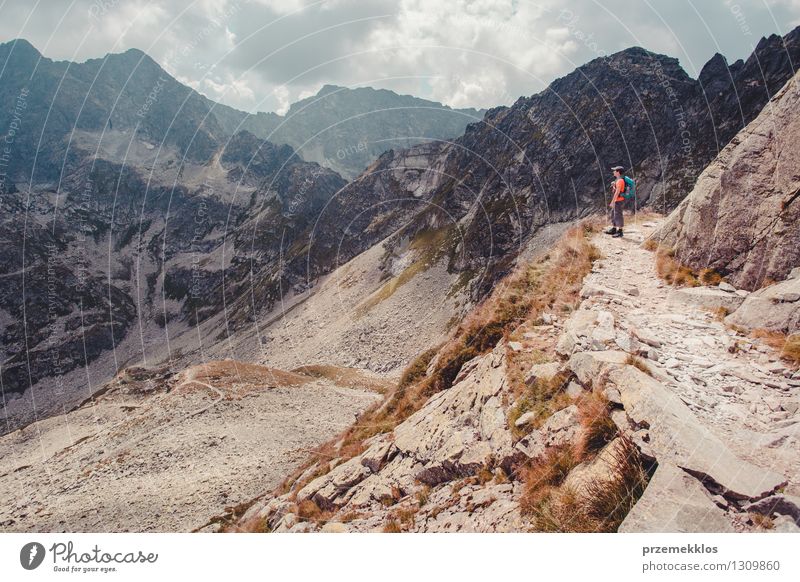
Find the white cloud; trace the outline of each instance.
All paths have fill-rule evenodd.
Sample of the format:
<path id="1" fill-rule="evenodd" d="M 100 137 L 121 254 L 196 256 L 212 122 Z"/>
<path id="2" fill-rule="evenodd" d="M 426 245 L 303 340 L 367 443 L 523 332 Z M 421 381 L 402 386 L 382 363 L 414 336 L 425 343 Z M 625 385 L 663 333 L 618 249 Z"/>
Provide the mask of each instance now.
<path id="1" fill-rule="evenodd" d="M 444 102 L 452 106 L 488 107 L 511 102 L 541 90 L 553 79 L 598 56 L 636 45 L 678 57 L 689 73 L 695 75 L 716 50 L 732 59 L 745 57 L 760 36 L 774 32 L 786 33 L 800 22 L 800 0 L 735 0 L 740 14 L 733 14 L 727 1 L 701 2 L 694 0 L 651 0 L 639 3 L 620 0 L 288 0 L 76 0 L 70 3 L 31 3 L 27 0 L 4 0 L 0 22 L 0 42 L 18 37 L 26 38 L 51 58 L 81 60 L 134 47 L 144 50 L 169 71 L 210 97 L 247 111 L 285 109 L 289 103 L 314 93 L 323 84 L 383 87 Z"/>

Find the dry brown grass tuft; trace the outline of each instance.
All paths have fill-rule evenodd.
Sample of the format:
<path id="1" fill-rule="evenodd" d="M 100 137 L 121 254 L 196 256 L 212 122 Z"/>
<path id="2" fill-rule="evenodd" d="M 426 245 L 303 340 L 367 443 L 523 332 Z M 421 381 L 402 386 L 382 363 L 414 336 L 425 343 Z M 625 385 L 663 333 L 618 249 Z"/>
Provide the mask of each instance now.
<path id="1" fill-rule="evenodd" d="M 785 359 L 794 364 L 800 364 L 800 334 L 794 334 L 787 337 L 781 351 L 781 358 Z"/>
<path id="2" fill-rule="evenodd" d="M 781 358 L 787 361 L 791 364 L 800 364 L 800 334 L 796 334 L 788 335 L 779 331 L 758 328 L 750 331 L 749 335 L 753 338 L 759 339 L 763 342 L 779 352 Z"/>
<path id="3" fill-rule="evenodd" d="M 700 285 L 696 275 L 689 267 L 680 264 L 674 257 L 674 250 L 661 246 L 656 250 L 656 269 L 658 276 L 671 285 L 694 287 Z"/>
<path id="4" fill-rule="evenodd" d="M 548 473 L 540 471 L 529 474 L 529 478 L 539 479 L 539 484 L 531 486 L 527 481 L 523 498 L 525 503 L 521 505 L 523 513 L 534 518 L 536 528 L 541 531 L 564 532 L 615 532 L 630 510 L 643 493 L 649 479 L 650 473 L 643 463 L 637 447 L 628 437 L 621 436 L 620 446 L 614 450 L 606 479 L 588 482 L 580 493 L 562 484 L 567 475 L 563 472 L 569 465 L 559 464 L 553 474 L 559 478 L 552 478 Z M 576 459 L 574 455 L 569 459 L 573 464 Z"/>
<path id="5" fill-rule="evenodd" d="M 415 383 L 424 377 L 430 363 L 437 353 L 441 346 L 426 350 L 418 356 L 407 366 L 403 372 L 398 385 L 400 388 L 404 388 Z"/>
<path id="6" fill-rule="evenodd" d="M 633 354 L 628 354 L 625 361 L 625 364 L 633 366 L 647 375 L 652 376 L 652 372 L 647 363 L 639 357 Z"/>
<path id="7" fill-rule="evenodd" d="M 726 316 L 730 314 L 730 310 L 722 306 L 718 306 L 712 310 L 715 320 L 719 321 L 723 321 Z"/>
<path id="8" fill-rule="evenodd" d="M 385 533 L 401 533 L 402 531 L 400 524 L 396 519 L 389 519 L 385 524 L 382 531 Z"/>
<path id="9" fill-rule="evenodd" d="M 624 519 L 643 493 L 649 480 L 649 475 L 643 464 L 638 448 L 628 437 L 621 436 L 621 447 L 614 450 L 610 471 L 611 479 L 607 481 L 595 481 L 588 483 L 584 494 L 579 496 L 572 494 L 571 499 L 572 503 L 566 503 L 564 509 L 569 521 L 563 522 L 563 531 L 582 532 L 615 532 Z"/>
<path id="10" fill-rule="evenodd" d="M 751 331 L 749 335 L 754 338 L 759 339 L 774 349 L 781 351 L 784 347 L 787 341 L 787 334 L 774 330 L 770 330 L 763 328 L 758 328 Z"/>
<path id="11" fill-rule="evenodd" d="M 535 460 L 528 466 L 521 469 L 521 476 L 524 483 L 523 493 L 520 498 L 520 510 L 524 515 L 535 516 L 541 513 L 544 505 L 548 500 L 554 489 L 562 484 L 564 480 L 571 470 L 580 463 L 572 447 L 568 446 L 557 446 L 548 448 L 544 455 Z"/>
<path id="12" fill-rule="evenodd" d="M 652 251 L 656 251 L 659 247 L 659 243 L 654 239 L 646 239 L 643 244 L 642 242 L 642 246 L 645 250 Z"/>
<path id="13" fill-rule="evenodd" d="M 750 519 L 755 526 L 761 529 L 768 530 L 774 528 L 774 522 L 772 518 L 758 513 L 750 513 L 749 516 Z"/>
<path id="14" fill-rule="evenodd" d="M 722 280 L 722 276 L 714 270 L 710 268 L 705 268 L 700 271 L 697 277 L 702 284 L 708 286 L 714 286 L 719 284 Z"/>
<path id="15" fill-rule="evenodd" d="M 578 402 L 578 416 L 581 427 L 581 436 L 575 447 L 576 454 L 580 459 L 585 459 L 601 449 L 617 435 L 618 430 L 609 413 L 610 409 L 608 400 L 596 390 L 588 394 L 582 396 Z"/>

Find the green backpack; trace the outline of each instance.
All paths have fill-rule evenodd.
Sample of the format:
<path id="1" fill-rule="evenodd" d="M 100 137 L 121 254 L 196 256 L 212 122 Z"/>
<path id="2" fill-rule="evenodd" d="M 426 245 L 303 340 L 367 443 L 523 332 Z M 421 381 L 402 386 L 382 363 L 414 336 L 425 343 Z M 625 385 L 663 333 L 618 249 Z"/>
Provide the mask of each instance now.
<path id="1" fill-rule="evenodd" d="M 622 177 L 625 183 L 625 187 L 621 194 L 622 198 L 627 201 L 635 198 L 635 194 L 636 186 L 635 180 L 630 177 L 626 175 Z"/>

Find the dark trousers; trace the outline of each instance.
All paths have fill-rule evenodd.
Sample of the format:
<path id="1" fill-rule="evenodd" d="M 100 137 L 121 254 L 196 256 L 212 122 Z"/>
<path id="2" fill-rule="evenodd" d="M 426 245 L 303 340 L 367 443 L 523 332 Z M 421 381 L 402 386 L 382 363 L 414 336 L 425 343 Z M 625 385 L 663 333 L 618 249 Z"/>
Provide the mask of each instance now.
<path id="1" fill-rule="evenodd" d="M 619 201 L 614 203 L 610 213 L 611 217 L 612 226 L 622 229 L 624 225 L 623 211 L 624 207 L 624 201 Z"/>

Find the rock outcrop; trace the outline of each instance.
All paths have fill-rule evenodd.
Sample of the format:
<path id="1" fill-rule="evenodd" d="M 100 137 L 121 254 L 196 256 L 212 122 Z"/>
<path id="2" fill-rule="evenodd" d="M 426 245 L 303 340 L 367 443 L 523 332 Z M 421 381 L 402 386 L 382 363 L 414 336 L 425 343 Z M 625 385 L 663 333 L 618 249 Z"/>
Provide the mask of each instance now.
<path id="1" fill-rule="evenodd" d="M 788 279 L 765 288 L 746 296 L 740 306 L 724 319 L 727 323 L 750 329 L 762 328 L 791 334 L 800 331 L 800 269 L 794 268 Z"/>
<path id="2" fill-rule="evenodd" d="M 712 268 L 737 287 L 753 292 L 770 280 L 784 280 L 793 268 L 800 265 L 800 117 L 796 114 L 800 106 L 800 76 L 794 76 L 765 107 L 758 117 L 737 135 L 702 173 L 690 195 L 677 207 L 664 224 L 653 236 L 655 240 L 674 249 L 676 260 L 695 269 Z"/>

